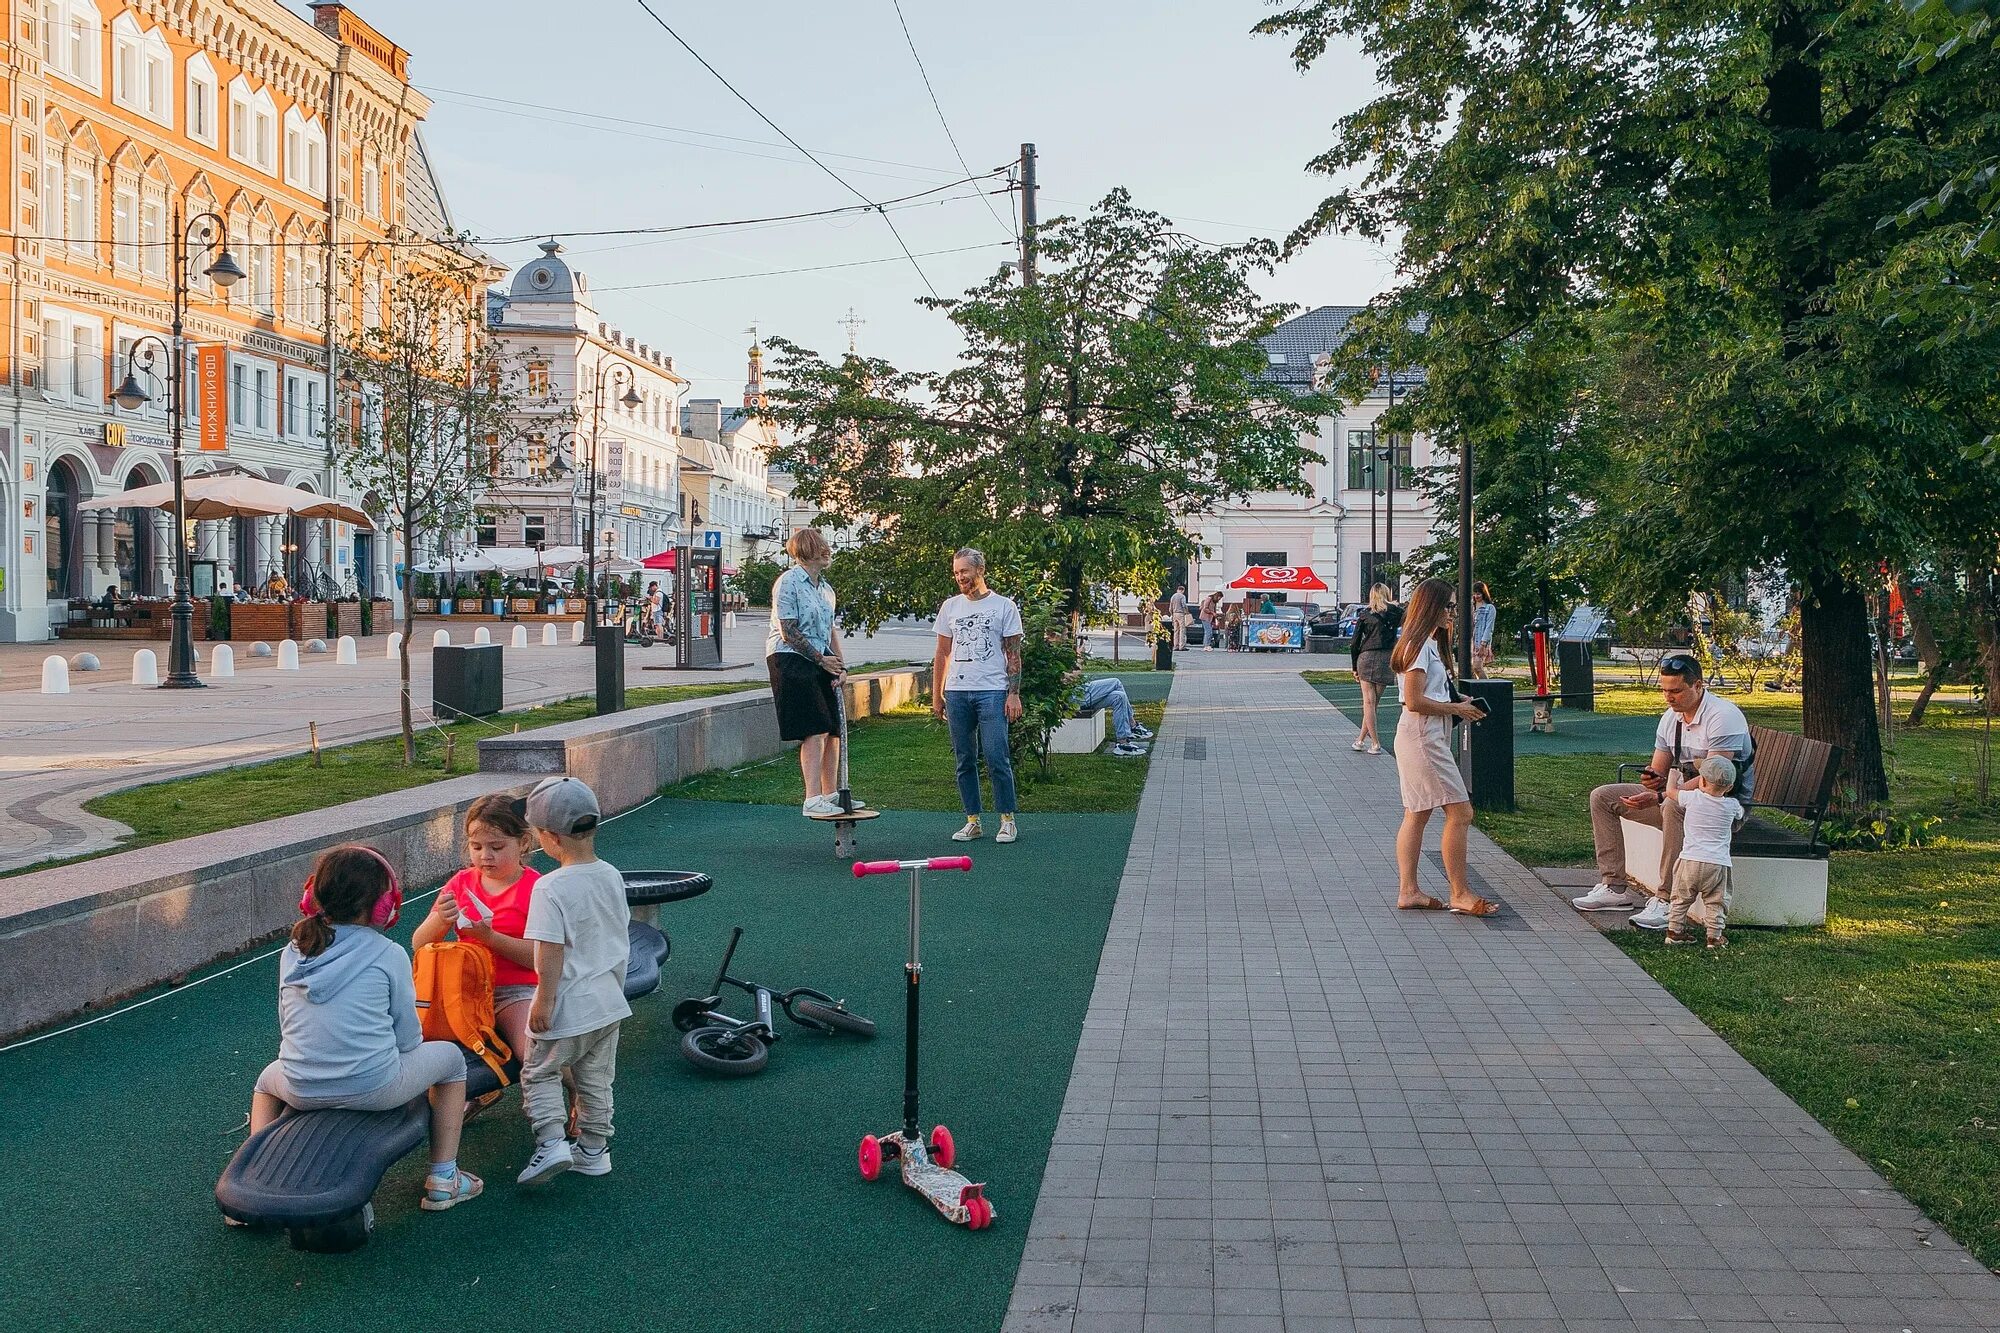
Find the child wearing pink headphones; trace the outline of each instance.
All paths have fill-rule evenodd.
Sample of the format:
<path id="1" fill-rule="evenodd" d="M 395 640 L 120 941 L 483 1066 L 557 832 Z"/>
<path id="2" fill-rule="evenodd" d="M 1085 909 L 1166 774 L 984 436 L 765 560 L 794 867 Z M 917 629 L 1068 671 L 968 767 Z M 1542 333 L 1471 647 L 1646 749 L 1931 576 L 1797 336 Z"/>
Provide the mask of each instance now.
<path id="1" fill-rule="evenodd" d="M 301 1111 L 322 1109 L 391 1110 L 429 1092 L 431 1163 L 420 1207 L 440 1212 L 479 1195 L 481 1179 L 457 1168 L 456 1157 L 464 1115 L 466 1070 L 463 1050 L 452 1042 L 421 1040 L 409 953 L 382 933 L 400 916 L 401 889 L 392 866 L 373 848 L 345 844 L 320 856 L 300 904 L 303 917 L 293 928 L 279 965 L 280 1054 L 257 1079 L 250 1116 L 252 1134 L 278 1119 L 286 1107 Z"/>

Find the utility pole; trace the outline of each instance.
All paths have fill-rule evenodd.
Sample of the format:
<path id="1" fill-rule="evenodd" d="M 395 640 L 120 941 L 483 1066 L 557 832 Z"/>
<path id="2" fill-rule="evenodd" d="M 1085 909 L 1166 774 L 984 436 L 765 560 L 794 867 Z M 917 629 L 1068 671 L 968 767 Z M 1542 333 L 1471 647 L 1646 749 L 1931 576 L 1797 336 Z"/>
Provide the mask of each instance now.
<path id="1" fill-rule="evenodd" d="M 1033 143 L 1023 143 L 1020 148 L 1021 186 L 1021 262 L 1023 286 L 1032 287 L 1036 282 L 1037 248 L 1036 236 L 1037 218 L 1037 204 L 1036 149 Z"/>
<path id="2" fill-rule="evenodd" d="M 1460 440 L 1458 498 L 1459 522 L 1457 595 L 1458 607 L 1457 623 L 1454 628 L 1459 679 L 1470 679 L 1472 674 L 1473 572 L 1473 468 L 1474 446 L 1468 435 Z"/>

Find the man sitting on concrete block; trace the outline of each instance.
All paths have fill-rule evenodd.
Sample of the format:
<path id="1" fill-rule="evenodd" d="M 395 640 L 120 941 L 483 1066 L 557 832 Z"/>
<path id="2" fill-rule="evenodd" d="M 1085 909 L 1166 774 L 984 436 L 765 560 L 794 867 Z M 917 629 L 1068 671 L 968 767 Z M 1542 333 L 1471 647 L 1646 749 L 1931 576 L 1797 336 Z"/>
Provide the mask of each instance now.
<path id="1" fill-rule="evenodd" d="M 1115 677 L 1101 677 L 1082 682 L 1073 693 L 1075 716 L 1087 717 L 1101 709 L 1110 709 L 1115 741 L 1107 752 L 1115 757 L 1135 757 L 1144 755 L 1146 750 L 1139 742 L 1152 739 L 1153 733 L 1135 720 L 1131 703 L 1122 682 Z"/>

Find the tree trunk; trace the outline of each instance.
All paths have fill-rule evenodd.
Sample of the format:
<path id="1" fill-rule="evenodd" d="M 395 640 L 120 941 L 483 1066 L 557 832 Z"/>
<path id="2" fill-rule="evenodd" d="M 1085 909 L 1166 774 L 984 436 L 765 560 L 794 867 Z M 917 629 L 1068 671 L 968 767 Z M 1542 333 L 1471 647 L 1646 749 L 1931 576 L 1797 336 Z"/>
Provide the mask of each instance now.
<path id="1" fill-rule="evenodd" d="M 1899 575 L 1895 582 L 1901 596 L 1904 611 L 1919 659 L 1926 671 L 1936 675 L 1944 665 L 1942 651 L 1921 589 L 1912 587 Z"/>
<path id="2" fill-rule="evenodd" d="M 1925 682 L 1906 719 L 1906 726 L 1915 727 L 1922 725 L 1928 705 L 1937 689 L 1954 664 L 1948 661 L 1940 660 L 1937 665 L 1930 668 Z"/>
<path id="3" fill-rule="evenodd" d="M 1865 595 L 1851 582 L 1839 575 L 1825 575 L 1808 583 L 1800 608 L 1802 658 L 1803 728 L 1805 736 L 1837 745 L 1843 749 L 1837 802 L 1849 808 L 1866 809 L 1887 803 L 1888 789 L 1874 702 Z"/>
<path id="4" fill-rule="evenodd" d="M 413 565 L 413 527 L 407 523 L 403 531 L 405 580 L 403 591 L 404 608 L 403 637 L 400 647 L 400 719 L 405 767 L 413 767 L 415 763 L 414 731 L 411 698 L 411 649 L 416 623 L 415 600 L 412 595 Z"/>

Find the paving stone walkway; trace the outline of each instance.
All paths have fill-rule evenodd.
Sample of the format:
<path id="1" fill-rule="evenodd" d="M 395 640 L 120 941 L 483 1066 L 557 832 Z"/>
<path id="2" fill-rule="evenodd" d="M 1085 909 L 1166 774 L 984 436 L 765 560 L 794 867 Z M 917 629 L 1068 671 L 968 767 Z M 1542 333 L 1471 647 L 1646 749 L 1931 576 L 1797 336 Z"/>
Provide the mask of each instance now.
<path id="1" fill-rule="evenodd" d="M 1353 727 L 1299 678 L 1297 663 L 1195 651 L 1182 657 L 1006 1324 L 1007 1333 L 1204 1329 L 1563 1333 L 1640 1329 L 1929 1333 L 2000 1329 L 2000 1283 L 1510 857 L 1475 833 L 1474 874 L 1509 910 L 1491 921 L 1393 910 L 1392 836 L 1401 814 L 1392 759 L 1352 753 Z M 1443 896 L 1441 867 L 1428 860 L 1425 887 Z"/>

